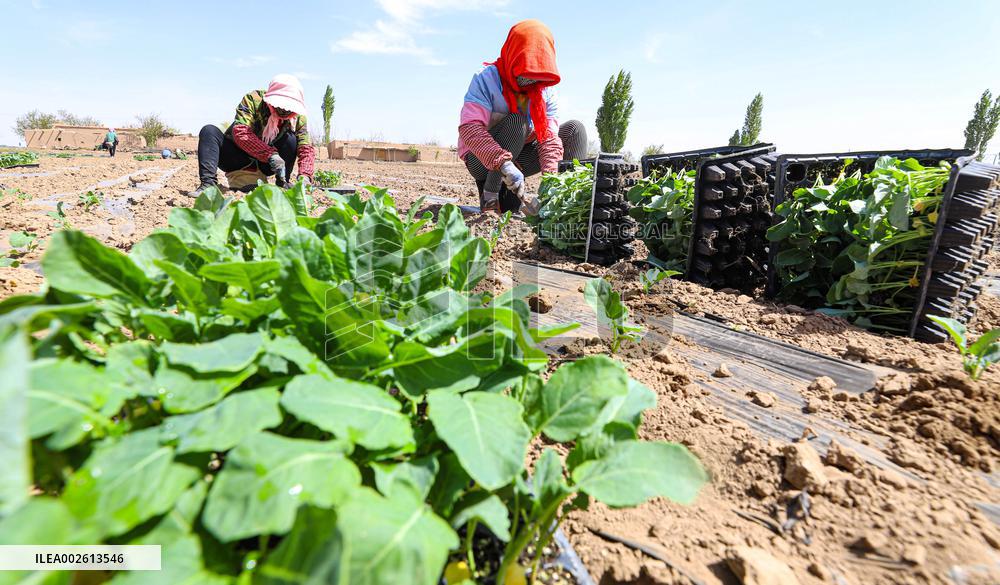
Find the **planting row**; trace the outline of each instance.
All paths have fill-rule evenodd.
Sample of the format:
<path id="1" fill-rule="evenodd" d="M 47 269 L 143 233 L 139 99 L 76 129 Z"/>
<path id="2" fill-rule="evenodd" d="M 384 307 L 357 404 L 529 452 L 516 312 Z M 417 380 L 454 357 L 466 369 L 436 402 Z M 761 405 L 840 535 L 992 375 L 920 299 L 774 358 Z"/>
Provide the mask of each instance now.
<path id="1" fill-rule="evenodd" d="M 972 162 L 967 151 L 943 150 L 868 152 L 815 155 L 778 155 L 770 144 L 749 147 L 725 147 L 642 157 L 643 177 L 626 195 L 641 237 L 650 251 L 649 261 L 661 267 L 681 271 L 687 279 L 715 288 L 732 288 L 753 296 L 762 294 L 843 317 L 860 326 L 930 340 L 942 339 L 943 332 L 924 317 L 929 314 L 951 317 L 965 323 L 974 312 L 979 280 L 986 266 L 982 259 L 997 238 L 996 167 Z M 551 188 L 558 194 L 561 184 L 549 178 Z M 557 197 L 549 213 L 559 214 Z M 562 241 L 562 247 L 573 248 L 573 241 Z"/>
<path id="2" fill-rule="evenodd" d="M 301 184 L 287 191 L 265 184 L 237 203 L 209 190 L 190 208 L 173 208 L 168 226 L 143 239 L 126 255 L 74 230 L 54 234 L 42 262 L 47 282 L 43 292 L 0 301 L 0 467 L 0 544 L 156 544 L 162 546 L 162 582 L 285 583 L 346 581 L 371 584 L 438 583 L 448 562 L 450 578 L 514 583 L 536 573 L 539 558 L 565 514 L 595 499 L 613 507 L 634 506 L 655 495 L 689 502 L 708 477 L 683 445 L 637 440 L 643 411 L 656 405 L 656 393 L 629 378 L 620 364 L 601 355 L 562 365 L 543 378 L 549 362 L 537 342 L 574 327 L 535 328 L 525 297 L 534 291 L 529 285 L 498 294 L 470 291 L 486 277 L 492 241 L 472 236 L 456 206 L 446 205 L 437 214 L 398 211 L 385 191 L 373 190 L 368 197 L 330 195 L 332 206 L 318 211 Z M 529 444 L 541 438 L 564 446 L 544 449 L 530 471 L 525 464 Z M 9 573 L 1 581 L 43 580 L 46 576 Z M 143 575 L 121 573 L 113 583 L 143 582 Z M 70 575 L 51 575 L 56 582 L 70 582 Z M 595 303 L 605 293 L 592 286 Z"/>

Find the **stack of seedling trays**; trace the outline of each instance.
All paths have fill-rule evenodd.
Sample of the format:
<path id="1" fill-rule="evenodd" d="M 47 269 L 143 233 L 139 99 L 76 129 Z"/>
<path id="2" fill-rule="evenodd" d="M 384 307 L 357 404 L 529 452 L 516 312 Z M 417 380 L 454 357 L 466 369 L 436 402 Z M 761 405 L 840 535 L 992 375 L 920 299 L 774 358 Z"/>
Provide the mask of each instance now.
<path id="1" fill-rule="evenodd" d="M 626 190 L 635 184 L 636 179 L 628 176 L 638 172 L 640 166 L 626 161 L 622 155 L 600 153 L 594 164 L 595 175 L 594 182 L 594 190 L 588 242 L 585 254 L 585 261 L 601 265 L 609 265 L 633 255 L 631 243 L 636 238 L 637 226 L 634 220 L 628 214 L 629 206 L 625 196 Z"/>
<path id="2" fill-rule="evenodd" d="M 760 144 L 724 156 L 704 159 L 698 163 L 694 199 L 692 236 L 687 262 L 686 278 L 696 283 L 716 289 L 731 288 L 753 295 L 766 284 L 769 256 L 766 233 L 772 223 L 772 192 L 775 181 L 774 171 L 777 157 L 774 145 Z"/>
<path id="3" fill-rule="evenodd" d="M 631 244 L 636 239 L 637 224 L 629 215 L 629 206 L 624 192 L 635 185 L 637 178 L 628 176 L 639 172 L 639 165 L 627 162 L 622 154 L 600 153 L 596 159 L 580 160 L 580 164 L 591 164 L 594 168 L 594 186 L 590 217 L 587 232 L 588 241 L 584 251 L 584 261 L 600 265 L 610 265 L 623 259 L 631 257 L 634 251 Z M 560 172 L 574 169 L 573 161 L 561 161 L 559 168 Z"/>
<path id="4" fill-rule="evenodd" d="M 946 189 L 920 286 L 917 306 L 909 334 L 920 341 L 939 342 L 946 339 L 946 333 L 926 317 L 930 315 L 955 319 L 966 325 L 976 312 L 976 300 L 982 291 L 982 278 L 988 267 L 985 258 L 1000 235 L 998 220 L 1000 213 L 1000 167 L 977 162 L 969 156 L 958 160 L 953 167 Z"/>
<path id="5" fill-rule="evenodd" d="M 650 262 L 661 266 L 686 271 L 692 226 L 694 187 L 692 183 L 690 198 L 677 192 L 673 202 L 660 207 L 654 207 L 655 211 L 643 211 L 650 192 L 645 191 L 629 202 L 633 205 L 632 216 L 640 220 L 642 237 L 650 253 Z M 722 146 L 672 153 L 646 155 L 642 157 L 641 164 L 643 177 L 658 184 L 665 178 L 675 176 L 673 184 L 676 190 L 678 180 L 685 181 L 689 179 L 679 179 L 681 173 L 695 172 L 702 161 L 732 154 L 752 148 L 747 146 Z M 650 193 L 656 193 L 650 203 L 659 195 L 659 190 L 655 189 Z"/>

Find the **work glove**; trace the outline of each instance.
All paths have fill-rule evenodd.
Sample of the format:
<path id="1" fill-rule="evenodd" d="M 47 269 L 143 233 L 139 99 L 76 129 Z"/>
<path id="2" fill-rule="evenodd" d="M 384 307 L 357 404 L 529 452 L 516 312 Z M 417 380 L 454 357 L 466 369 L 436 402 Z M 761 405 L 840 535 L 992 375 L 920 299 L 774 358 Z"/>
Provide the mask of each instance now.
<path id="1" fill-rule="evenodd" d="M 484 191 L 481 197 L 480 208 L 481 212 L 492 211 L 499 211 L 499 193 Z"/>
<path id="2" fill-rule="evenodd" d="M 502 180 L 510 191 L 519 198 L 524 197 L 525 183 L 525 179 L 523 173 L 516 167 L 512 161 L 505 161 L 498 170 L 502 175 Z"/>
<path id="3" fill-rule="evenodd" d="M 284 187 L 287 182 L 287 175 L 284 160 L 276 153 L 270 156 L 268 160 L 268 164 L 271 172 L 276 176 L 276 184 L 280 187 Z"/>
<path id="4" fill-rule="evenodd" d="M 312 181 L 311 182 L 311 178 L 307 175 L 300 174 L 299 176 L 298 174 L 297 180 L 302 182 L 304 186 L 310 186 Z"/>

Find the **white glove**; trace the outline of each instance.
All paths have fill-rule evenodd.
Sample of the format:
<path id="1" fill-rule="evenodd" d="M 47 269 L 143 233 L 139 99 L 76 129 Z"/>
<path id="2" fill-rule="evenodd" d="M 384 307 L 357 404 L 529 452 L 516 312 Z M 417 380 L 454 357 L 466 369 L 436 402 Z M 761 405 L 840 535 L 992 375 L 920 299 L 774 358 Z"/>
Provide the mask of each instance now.
<path id="1" fill-rule="evenodd" d="M 301 174 L 299 174 L 297 179 L 302 182 L 305 186 L 310 186 L 312 182 L 309 176 Z"/>
<path id="2" fill-rule="evenodd" d="M 516 167 L 512 161 L 505 161 L 498 170 L 502 175 L 502 181 L 506 184 L 507 188 L 519 198 L 523 198 L 525 187 L 525 179 L 523 173 Z"/>
<path id="3" fill-rule="evenodd" d="M 276 180 L 276 184 L 279 186 L 283 186 L 287 183 L 287 178 L 284 160 L 280 156 L 280 155 L 276 153 L 269 156 L 268 163 L 270 171 L 275 174 Z"/>

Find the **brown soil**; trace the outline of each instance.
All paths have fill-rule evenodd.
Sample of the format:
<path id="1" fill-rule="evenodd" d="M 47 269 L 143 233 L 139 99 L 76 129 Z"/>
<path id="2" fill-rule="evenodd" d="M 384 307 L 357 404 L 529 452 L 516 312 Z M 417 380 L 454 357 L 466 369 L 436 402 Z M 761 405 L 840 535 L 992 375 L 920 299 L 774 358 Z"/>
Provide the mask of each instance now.
<path id="1" fill-rule="evenodd" d="M 893 369 L 875 389 L 857 397 L 845 397 L 821 381 L 802 391 L 817 414 L 888 439 L 890 458 L 913 477 L 874 467 L 843 448 L 820 449 L 818 460 L 807 440 L 794 446 L 760 438 L 742 423 L 731 420 L 693 380 L 712 381 L 670 351 L 644 344 L 628 346 L 618 355 L 633 376 L 658 392 L 659 406 L 646 415 L 643 438 L 685 443 L 701 460 L 713 478 L 694 505 L 685 507 L 658 499 L 632 510 L 612 510 L 598 504 L 569 518 L 565 528 L 588 568 L 600 583 L 689 583 L 681 573 L 623 545 L 611 543 L 592 533 L 597 529 L 653 547 L 685 572 L 705 583 L 737 583 L 737 573 L 765 566 L 777 576 L 788 566 L 799 583 L 1000 583 L 1000 532 L 971 501 L 1000 502 L 1000 493 L 986 481 L 983 472 L 997 469 L 1000 459 L 1000 371 L 994 367 L 977 384 L 967 379 L 954 348 L 871 334 L 836 319 L 735 294 L 716 292 L 685 282 L 669 281 L 649 295 L 640 292 L 636 268 L 627 262 L 608 268 L 580 264 L 540 245 L 525 224 L 514 219 L 503 234 L 494 253 L 492 285 L 502 288 L 512 283 L 514 259 L 607 276 L 620 290 L 634 312 L 663 313 L 678 308 L 697 314 L 711 313 L 738 328 L 833 356 Z M 58 222 L 47 215 L 62 200 L 69 224 L 124 250 L 165 222 L 171 207 L 191 205 L 192 200 L 181 193 L 197 186 L 196 161 L 136 161 L 126 157 L 42 158 L 40 168 L 0 171 L 3 188 L 23 190 L 30 199 L 9 194 L 0 198 L 0 254 L 11 231 L 26 230 L 48 239 Z M 318 167 L 342 171 L 345 183 L 370 183 L 391 189 L 404 210 L 422 195 L 450 198 L 463 205 L 477 205 L 474 186 L 462 164 L 321 161 Z M 0 268 L 0 298 L 34 290 L 43 282 L 35 271 L 45 243 L 18 268 Z M 102 181 L 112 181 L 131 174 L 135 181 L 96 187 L 121 207 L 83 210 L 78 195 Z M 974 331 L 1000 326 L 1000 298 L 983 297 Z M 605 343 L 594 338 L 567 346 L 568 354 L 607 353 Z M 476 232 L 487 236 L 498 224 L 495 214 L 468 218 Z M 802 493 L 807 494 L 810 514 L 777 533 L 773 529 L 801 515 Z M 532 302 L 542 312 L 551 303 L 544 293 Z"/>

